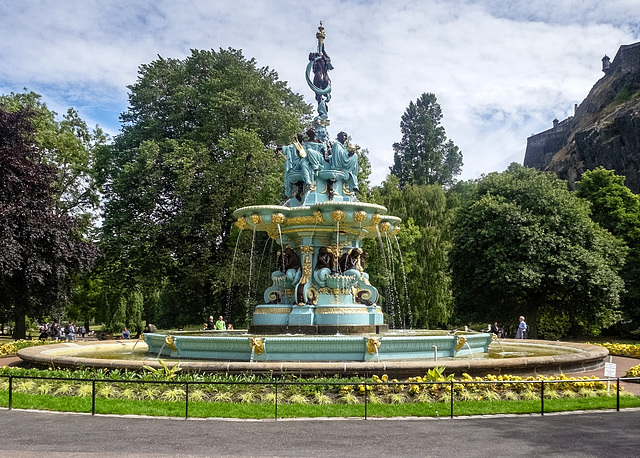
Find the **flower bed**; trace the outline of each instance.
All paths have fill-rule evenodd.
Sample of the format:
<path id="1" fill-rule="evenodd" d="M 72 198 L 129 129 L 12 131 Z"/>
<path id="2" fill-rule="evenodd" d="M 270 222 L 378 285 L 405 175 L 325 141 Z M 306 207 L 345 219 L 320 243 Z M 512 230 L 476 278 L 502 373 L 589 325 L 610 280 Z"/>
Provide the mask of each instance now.
<path id="1" fill-rule="evenodd" d="M 624 344 L 607 342 L 605 343 L 589 343 L 590 345 L 594 345 L 601 346 L 609 350 L 610 354 L 617 356 L 622 356 L 629 357 L 640 358 L 640 345 Z"/>
<path id="2" fill-rule="evenodd" d="M 18 350 L 23 348 L 36 346 L 46 344 L 62 343 L 59 341 L 53 341 L 31 340 L 17 340 L 0 345 L 0 357 L 17 355 Z"/>
<path id="3" fill-rule="evenodd" d="M 10 368 L 0 368 L 0 375 L 11 375 L 27 377 L 46 377 L 96 379 L 96 397 L 105 399 L 182 401 L 186 393 L 184 383 L 190 381 L 189 400 L 209 402 L 230 402 L 242 404 L 272 403 L 275 398 L 274 384 L 278 382 L 278 402 L 292 404 L 359 404 L 365 402 L 365 394 L 370 404 L 391 404 L 443 402 L 450 399 L 452 387 L 455 399 L 469 401 L 532 400 L 539 399 L 541 390 L 540 381 L 558 383 L 546 383 L 544 388 L 545 398 L 567 398 L 599 396 L 606 392 L 606 383 L 599 381 L 594 377 L 568 377 L 564 375 L 553 377 L 538 376 L 525 378 L 511 375 L 475 377 L 465 374 L 458 379 L 444 375 L 444 366 L 431 370 L 422 377 L 410 377 L 404 381 L 392 380 L 385 374 L 380 377 L 343 379 L 337 378 L 309 379 L 276 379 L 249 375 L 243 376 L 229 376 L 221 374 L 183 374 L 173 368 L 168 368 L 164 371 L 147 371 L 143 372 L 90 370 L 76 371 L 61 370 L 45 371 Z M 13 391 L 20 393 L 62 396 L 88 397 L 92 395 L 92 383 L 74 380 L 55 380 L 19 378 L 13 381 Z M 3 377 L 0 381 L 0 390 L 8 390 L 8 379 Z M 154 383 L 134 383 L 138 381 L 175 382 L 170 384 Z"/>

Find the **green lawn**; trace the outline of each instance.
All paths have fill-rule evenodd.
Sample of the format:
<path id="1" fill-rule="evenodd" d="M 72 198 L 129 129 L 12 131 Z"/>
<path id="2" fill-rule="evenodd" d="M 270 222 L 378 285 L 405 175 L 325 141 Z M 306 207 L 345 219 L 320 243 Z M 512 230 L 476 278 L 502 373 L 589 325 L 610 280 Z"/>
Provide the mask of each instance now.
<path id="1" fill-rule="evenodd" d="M 163 416 L 185 417 L 185 403 L 181 401 L 105 399 L 99 397 L 96 401 L 96 414 L 103 414 Z M 189 406 L 189 417 L 248 418 L 260 419 L 275 418 L 275 406 L 271 403 L 242 403 L 190 401 Z M 91 397 L 61 396 L 19 393 L 13 393 L 12 400 L 13 408 L 91 413 Z M 307 404 L 278 404 L 278 418 L 349 417 L 365 417 L 365 404 L 331 404 L 327 405 Z M 540 413 L 540 402 L 536 400 L 528 401 L 460 401 L 454 403 L 454 416 L 494 414 L 511 414 Z M 416 403 L 399 404 L 367 404 L 367 417 L 400 417 L 404 416 L 427 417 L 437 417 L 450 416 L 450 402 Z M 616 396 L 564 399 L 545 399 L 545 412 L 606 409 L 616 409 Z M 640 407 L 640 397 L 621 396 L 620 401 L 620 408 Z M 0 391 L 0 407 L 8 407 L 8 390 Z"/>

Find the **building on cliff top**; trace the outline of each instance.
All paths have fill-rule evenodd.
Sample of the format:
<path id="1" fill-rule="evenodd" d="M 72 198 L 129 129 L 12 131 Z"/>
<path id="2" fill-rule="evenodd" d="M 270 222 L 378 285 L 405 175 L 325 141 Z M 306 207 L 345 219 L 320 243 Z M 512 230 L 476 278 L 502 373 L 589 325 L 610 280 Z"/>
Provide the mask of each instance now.
<path id="1" fill-rule="evenodd" d="M 614 169 L 619 174 L 627 176 L 627 185 L 631 187 L 629 181 L 640 181 L 628 176 L 631 170 L 627 167 L 619 170 L 621 162 L 636 162 L 640 160 L 640 146 L 636 151 L 634 146 L 627 143 L 624 153 L 628 158 L 612 157 L 613 151 L 603 152 L 596 158 L 591 155 L 594 160 L 585 160 L 580 150 L 580 141 L 576 142 L 576 137 L 583 133 L 590 121 L 601 115 L 604 107 L 612 103 L 620 90 L 619 85 L 636 90 L 637 82 L 640 78 L 640 42 L 621 46 L 612 60 L 606 54 L 602 59 L 602 70 L 605 74 L 594 86 L 587 98 L 581 104 L 574 107 L 574 115 L 560 121 L 554 119 L 552 128 L 533 135 L 527 139 L 527 145 L 523 165 L 537 169 L 556 172 L 561 178 L 570 180 L 570 186 L 585 171 L 601 165 L 609 169 Z M 566 153 L 576 153 L 580 156 L 567 165 Z M 557 157 L 557 153 L 563 150 L 562 158 Z M 639 173 L 632 166 L 633 173 Z M 611 145 L 605 145 L 605 151 Z M 621 141 L 625 143 L 624 137 Z"/>

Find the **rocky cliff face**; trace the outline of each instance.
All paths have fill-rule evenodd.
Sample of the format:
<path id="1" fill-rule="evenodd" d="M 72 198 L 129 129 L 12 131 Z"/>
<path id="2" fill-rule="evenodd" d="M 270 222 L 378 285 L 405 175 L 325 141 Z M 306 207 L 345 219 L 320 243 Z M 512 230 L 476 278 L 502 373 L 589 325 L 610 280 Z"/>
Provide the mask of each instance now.
<path id="1" fill-rule="evenodd" d="M 560 178 L 567 179 L 572 187 L 584 171 L 602 166 L 626 177 L 626 185 L 635 193 L 640 193 L 640 43 L 621 47 L 606 74 L 594 86 L 587 97 L 576 109 L 575 116 L 555 125 L 554 128 L 529 138 L 524 164 L 542 170 L 555 172 Z"/>

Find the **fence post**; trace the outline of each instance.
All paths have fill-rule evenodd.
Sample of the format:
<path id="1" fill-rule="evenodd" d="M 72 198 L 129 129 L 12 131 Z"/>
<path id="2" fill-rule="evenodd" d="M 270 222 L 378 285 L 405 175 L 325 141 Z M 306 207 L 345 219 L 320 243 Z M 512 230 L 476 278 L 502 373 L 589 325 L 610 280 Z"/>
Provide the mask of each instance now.
<path id="1" fill-rule="evenodd" d="M 189 381 L 185 382 L 186 387 L 185 388 L 185 419 L 188 419 L 189 398 L 189 397 Z"/>
<path id="2" fill-rule="evenodd" d="M 11 376 L 9 376 L 9 390 L 8 409 L 11 410 L 12 408 L 12 393 L 13 377 Z"/>
<path id="3" fill-rule="evenodd" d="M 277 422 L 277 416 L 278 398 L 278 384 L 276 380 L 275 385 L 275 419 Z"/>
<path id="4" fill-rule="evenodd" d="M 364 419 L 367 420 L 367 416 L 368 398 L 368 386 L 366 380 L 364 384 L 365 390 L 365 410 Z"/>
<path id="5" fill-rule="evenodd" d="M 617 401 L 616 399 L 617 408 L 616 406 L 618 413 L 620 410 L 620 379 L 621 378 L 617 377 Z"/>
<path id="6" fill-rule="evenodd" d="M 545 415 L 544 414 L 544 380 L 541 380 L 541 416 Z"/>
<path id="7" fill-rule="evenodd" d="M 96 380 L 94 379 L 92 379 L 92 410 L 91 414 L 94 415 L 95 415 L 95 405 L 96 395 L 95 397 L 96 391 Z"/>
<path id="8" fill-rule="evenodd" d="M 453 418 L 454 416 L 454 382 L 455 381 L 451 380 L 450 403 L 450 418 Z"/>

